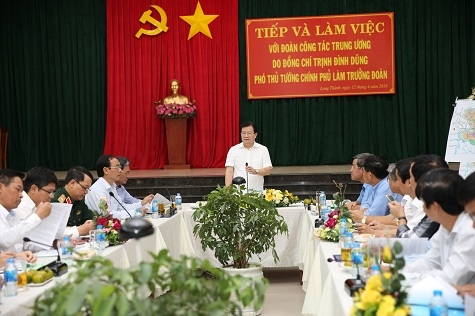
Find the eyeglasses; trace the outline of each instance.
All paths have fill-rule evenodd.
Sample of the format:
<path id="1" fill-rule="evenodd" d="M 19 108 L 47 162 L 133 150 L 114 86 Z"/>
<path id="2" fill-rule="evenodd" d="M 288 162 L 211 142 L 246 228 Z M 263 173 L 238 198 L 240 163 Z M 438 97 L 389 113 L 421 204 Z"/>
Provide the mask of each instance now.
<path id="1" fill-rule="evenodd" d="M 119 166 L 107 167 L 110 169 L 121 169 L 121 168 L 120 164 Z"/>
<path id="2" fill-rule="evenodd" d="M 76 181 L 77 184 L 87 192 L 91 191 L 90 190 L 90 188 L 85 186 L 80 183 Z"/>
<path id="3" fill-rule="evenodd" d="M 48 193 L 49 196 L 54 196 L 55 192 L 56 191 L 48 191 L 42 188 L 39 189 L 47 193 Z"/>
<path id="4" fill-rule="evenodd" d="M 253 132 L 241 132 L 241 135 L 245 136 L 246 135 L 250 136 L 251 135 L 256 134 Z"/>

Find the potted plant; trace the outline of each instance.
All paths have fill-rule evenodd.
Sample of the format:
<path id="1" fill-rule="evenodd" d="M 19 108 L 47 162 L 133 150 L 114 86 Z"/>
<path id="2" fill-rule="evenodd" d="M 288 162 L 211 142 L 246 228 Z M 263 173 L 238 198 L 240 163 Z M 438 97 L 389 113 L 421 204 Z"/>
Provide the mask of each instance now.
<path id="1" fill-rule="evenodd" d="M 87 261 L 80 261 L 77 269 L 71 270 L 67 279 L 59 282 L 36 299 L 34 304 L 31 308 L 34 315 L 173 315 L 242 315 L 241 307 L 235 302 L 246 304 L 256 299 L 263 303 L 264 295 L 264 289 L 256 286 L 245 292 L 241 292 L 241 284 L 247 280 L 238 276 L 231 276 L 221 269 L 212 266 L 211 262 L 193 258 L 183 257 L 179 260 L 175 260 L 170 257 L 167 250 L 162 250 L 159 254 L 152 254 L 153 261 L 147 262 L 141 262 L 138 267 L 127 269 L 117 269 L 109 259 L 100 256 L 96 256 Z M 145 289 L 152 293 L 156 292 L 165 293 L 157 297 L 148 297 Z M 235 300 L 229 300 L 232 294 Z"/>
<path id="2" fill-rule="evenodd" d="M 203 250 L 209 249 L 214 251 L 214 256 L 225 268 L 230 267 L 228 273 L 243 273 L 247 276 L 255 277 L 257 283 L 262 277 L 262 266 L 250 264 L 249 259 L 253 256 L 271 250 L 275 263 L 279 260 L 275 247 L 275 238 L 277 234 L 288 233 L 288 229 L 283 217 L 278 212 L 275 205 L 272 201 L 267 201 L 262 193 L 255 191 L 245 191 L 243 185 L 239 187 L 232 185 L 224 187 L 219 186 L 206 196 L 207 204 L 202 204 L 193 212 L 193 218 L 196 223 L 193 230 L 194 235 L 200 237 Z M 245 313 L 247 315 L 257 315 L 261 306 L 255 306 L 254 312 Z"/>

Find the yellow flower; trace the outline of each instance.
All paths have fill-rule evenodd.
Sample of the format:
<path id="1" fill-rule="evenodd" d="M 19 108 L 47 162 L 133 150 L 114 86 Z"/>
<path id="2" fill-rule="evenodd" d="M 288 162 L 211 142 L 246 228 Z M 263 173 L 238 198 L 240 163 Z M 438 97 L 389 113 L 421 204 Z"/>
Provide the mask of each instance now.
<path id="1" fill-rule="evenodd" d="M 366 285 L 366 289 L 373 290 L 381 292 L 383 289 L 382 285 L 381 276 L 379 275 L 372 275 L 367 281 Z"/>
<path id="2" fill-rule="evenodd" d="M 366 306 L 369 305 L 378 303 L 381 299 L 381 294 L 379 291 L 371 290 L 366 290 L 362 293 L 361 294 L 361 303 Z"/>
<path id="3" fill-rule="evenodd" d="M 266 194 L 265 195 L 265 199 L 270 202 L 271 201 L 273 200 L 273 195 L 271 190 L 267 190 Z"/>
<path id="4" fill-rule="evenodd" d="M 383 274 L 384 278 L 389 279 L 387 280 L 391 279 L 392 275 L 392 273 L 390 272 L 384 272 Z"/>
<path id="5" fill-rule="evenodd" d="M 392 251 L 390 245 L 386 245 L 383 250 L 383 262 L 388 263 L 392 263 L 393 259 Z"/>
<path id="6" fill-rule="evenodd" d="M 410 311 L 410 308 L 406 306 L 403 306 L 398 308 L 394 311 L 393 316 L 405 316 L 409 315 Z"/>
<path id="7" fill-rule="evenodd" d="M 388 295 L 384 295 L 382 298 L 381 302 L 377 311 L 376 316 L 392 316 L 395 308 L 395 300 L 392 296 Z"/>

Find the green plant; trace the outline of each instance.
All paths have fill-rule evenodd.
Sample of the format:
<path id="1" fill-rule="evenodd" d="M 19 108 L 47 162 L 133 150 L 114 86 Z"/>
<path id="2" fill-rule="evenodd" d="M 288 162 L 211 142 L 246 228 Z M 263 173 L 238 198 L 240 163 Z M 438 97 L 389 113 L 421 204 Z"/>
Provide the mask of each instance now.
<path id="1" fill-rule="evenodd" d="M 141 262 L 138 267 L 129 269 L 118 269 L 114 267 L 111 261 L 103 257 L 97 256 L 88 261 L 82 261 L 75 270 L 70 271 L 67 280 L 58 282 L 56 286 L 48 290 L 36 299 L 32 309 L 34 315 L 145 315 L 241 315 L 241 309 L 238 305 L 239 302 L 247 305 L 254 301 L 262 305 L 268 281 L 264 279 L 260 282 L 254 282 L 248 290 L 244 291 L 240 290 L 242 285 L 248 279 L 238 276 L 230 276 L 223 270 L 212 266 L 209 261 L 184 257 L 180 260 L 173 260 L 166 249 L 157 254 L 152 254 L 153 262 Z M 157 290 L 163 294 L 155 298 L 146 296 L 146 289 L 153 293 Z"/>
<path id="2" fill-rule="evenodd" d="M 195 210 L 193 217 L 196 223 L 193 232 L 200 238 L 203 250 L 209 249 L 214 250 L 215 256 L 223 266 L 231 265 L 235 268 L 247 268 L 249 264 L 249 259 L 253 254 L 257 255 L 271 249 L 275 263 L 279 259 L 275 247 L 275 238 L 276 234 L 288 233 L 287 224 L 277 210 L 275 204 L 266 200 L 263 194 L 255 191 L 245 192 L 244 186 L 238 187 L 232 185 L 225 187 L 219 187 L 207 195 L 207 203 Z"/>

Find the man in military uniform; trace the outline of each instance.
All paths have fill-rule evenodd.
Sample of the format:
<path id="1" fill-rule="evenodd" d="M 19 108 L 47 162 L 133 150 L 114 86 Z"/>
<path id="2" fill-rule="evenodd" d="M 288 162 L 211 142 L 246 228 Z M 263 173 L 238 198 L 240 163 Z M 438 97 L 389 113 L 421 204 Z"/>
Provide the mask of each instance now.
<path id="1" fill-rule="evenodd" d="M 55 202 L 73 204 L 65 233 L 65 234 L 69 234 L 73 237 L 88 235 L 90 230 L 96 229 L 93 220 L 95 215 L 93 211 L 88 208 L 84 201 L 84 199 L 92 184 L 93 175 L 85 168 L 80 166 L 76 166 L 71 168 L 68 172 L 65 179 L 65 186 L 57 190 L 52 201 Z"/>

